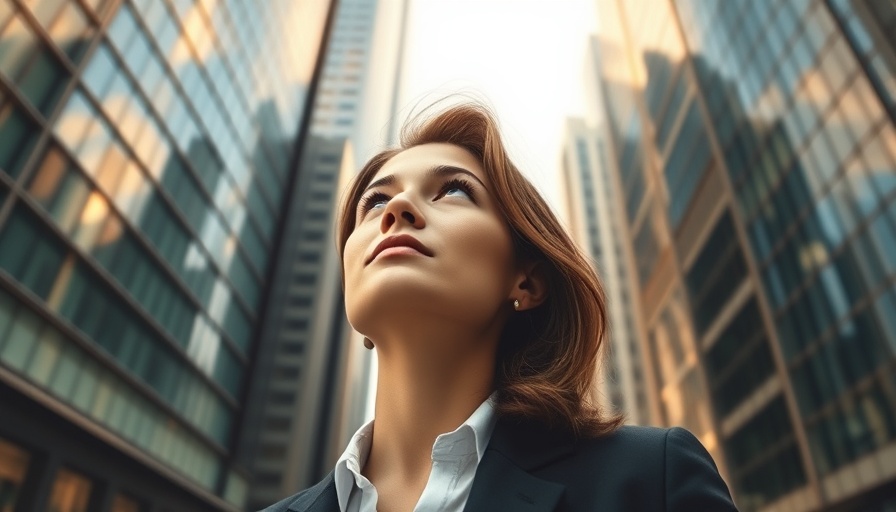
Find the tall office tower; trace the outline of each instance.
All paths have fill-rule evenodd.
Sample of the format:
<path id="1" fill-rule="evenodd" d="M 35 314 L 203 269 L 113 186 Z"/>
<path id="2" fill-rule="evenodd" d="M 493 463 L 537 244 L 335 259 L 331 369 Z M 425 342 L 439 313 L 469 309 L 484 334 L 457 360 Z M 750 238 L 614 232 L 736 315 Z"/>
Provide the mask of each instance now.
<path id="1" fill-rule="evenodd" d="M 598 3 L 604 32 L 595 61 L 603 87 L 595 103 L 607 114 L 613 158 L 626 203 L 629 238 L 638 262 L 639 299 L 665 423 L 688 424 L 714 452 L 742 510 L 881 510 L 896 507 L 896 192 L 896 68 L 893 39 L 896 6 L 892 2 L 808 1 L 613 0 Z"/>
<path id="2" fill-rule="evenodd" d="M 586 126 L 584 119 L 567 119 L 562 166 L 565 185 L 564 195 L 572 236 L 590 258 L 603 284 L 609 305 L 609 331 L 603 364 L 597 371 L 595 397 L 605 410 L 624 414 L 628 424 L 654 424 L 654 416 L 650 401 L 649 386 L 645 379 L 641 338 L 639 323 L 634 321 L 636 304 L 632 300 L 632 281 L 626 258 L 622 255 L 623 233 L 618 221 L 623 204 L 614 193 L 615 187 L 606 154 L 607 150 L 604 130 Z"/>
<path id="3" fill-rule="evenodd" d="M 278 228 L 299 140 L 307 125 L 307 106 L 330 8 L 329 2 L 177 0 L 0 0 L 0 507 L 4 510 L 126 511 L 149 510 L 243 510 L 248 492 L 248 472 L 234 458 L 239 419 L 245 412 L 247 382 L 252 378 L 253 339 Z"/>
<path id="4" fill-rule="evenodd" d="M 371 356 L 345 319 L 341 282 L 341 262 L 337 254 L 334 228 L 341 191 L 357 169 L 370 147 L 388 142 L 384 133 L 393 101 L 405 2 L 366 0 L 338 0 L 311 117 L 309 137 L 305 140 L 294 190 L 289 194 L 293 199 L 286 214 L 286 226 L 265 311 L 258 358 L 259 377 L 253 381 L 239 458 L 254 474 L 249 501 L 250 509 L 262 508 L 315 483 L 330 471 L 353 433 L 365 418 Z"/>

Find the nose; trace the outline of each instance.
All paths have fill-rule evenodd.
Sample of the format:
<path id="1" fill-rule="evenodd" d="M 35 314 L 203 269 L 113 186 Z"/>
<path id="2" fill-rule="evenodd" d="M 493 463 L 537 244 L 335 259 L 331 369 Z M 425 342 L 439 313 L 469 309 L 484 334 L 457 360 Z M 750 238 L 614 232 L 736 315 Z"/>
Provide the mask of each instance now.
<path id="1" fill-rule="evenodd" d="M 417 229 L 422 229 L 425 225 L 425 220 L 422 214 L 412 201 L 403 195 L 397 195 L 388 201 L 381 219 L 381 232 L 385 233 L 396 224 L 406 224 Z"/>

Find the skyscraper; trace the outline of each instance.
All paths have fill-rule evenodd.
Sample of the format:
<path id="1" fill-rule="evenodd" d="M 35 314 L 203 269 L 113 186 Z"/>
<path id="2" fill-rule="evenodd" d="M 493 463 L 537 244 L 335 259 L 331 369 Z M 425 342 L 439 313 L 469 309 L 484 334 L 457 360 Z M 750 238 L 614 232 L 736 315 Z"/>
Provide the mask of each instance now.
<path id="1" fill-rule="evenodd" d="M 618 200 L 606 155 L 605 135 L 599 128 L 586 126 L 584 119 L 568 119 L 562 165 L 566 187 L 564 193 L 572 235 L 590 258 L 603 284 L 608 301 L 610 331 L 604 350 L 606 354 L 602 366 L 597 372 L 596 398 L 605 410 L 624 414 L 627 423 L 644 425 L 655 423 L 643 367 L 643 350 L 638 323 L 634 321 L 636 303 L 632 302 L 632 281 L 624 249 L 623 236 L 618 221 L 622 203 Z"/>
<path id="2" fill-rule="evenodd" d="M 688 425 L 715 454 L 742 510 L 890 510 L 896 503 L 896 293 L 896 69 L 892 36 L 896 10 L 892 2 L 798 1 L 614 0 L 598 3 L 604 33 L 594 44 L 594 74 L 601 80 L 591 104 L 605 114 L 610 130 L 610 158 L 625 202 L 627 239 L 637 260 L 638 296 L 663 422 Z"/>
<path id="3" fill-rule="evenodd" d="M 201 1 L 0 1 L 0 477 L 4 510 L 240 510 L 247 499 L 249 472 L 234 457 L 255 350 L 252 336 L 260 320 L 270 263 L 294 166 L 330 7 L 329 2 L 211 0 Z"/>
<path id="4" fill-rule="evenodd" d="M 388 129 L 396 86 L 406 5 L 404 1 L 340 0 L 336 5 L 315 100 L 311 112 L 311 124 L 298 164 L 298 175 L 286 213 L 284 236 L 278 254 L 261 330 L 258 357 L 259 378 L 253 380 L 238 458 L 254 475 L 249 501 L 250 509 L 262 508 L 315 483 L 330 471 L 350 438 L 365 418 L 371 357 L 345 318 L 341 286 L 341 267 L 334 236 L 339 194 L 371 149 L 390 142 Z"/>

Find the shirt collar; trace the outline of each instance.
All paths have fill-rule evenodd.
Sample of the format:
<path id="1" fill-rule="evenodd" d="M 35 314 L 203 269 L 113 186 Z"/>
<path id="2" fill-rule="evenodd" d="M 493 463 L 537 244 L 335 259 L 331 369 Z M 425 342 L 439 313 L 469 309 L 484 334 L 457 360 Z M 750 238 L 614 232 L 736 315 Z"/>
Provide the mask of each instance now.
<path id="1" fill-rule="evenodd" d="M 433 445 L 432 458 L 452 458 L 475 453 L 478 463 L 482 458 L 489 443 L 496 421 L 495 403 L 497 393 L 493 392 L 471 415 L 465 422 L 452 432 L 439 435 Z M 354 487 L 362 488 L 372 484 L 360 473 L 370 453 L 374 420 L 371 420 L 360 428 L 352 437 L 346 449 L 338 460 L 334 472 L 334 479 L 340 510 L 346 510 L 351 493 Z"/>
<path id="2" fill-rule="evenodd" d="M 450 459 L 472 454 L 476 455 L 478 463 L 482 458 L 489 442 L 496 421 L 495 406 L 496 393 L 494 393 L 478 407 L 465 422 L 452 432 L 439 435 L 434 444 L 432 454 L 432 459 Z"/>
<path id="3" fill-rule="evenodd" d="M 352 489 L 356 486 L 360 488 L 362 484 L 367 479 L 360 473 L 368 457 L 372 441 L 372 436 L 374 421 L 371 420 L 365 424 L 354 434 L 345 450 L 338 460 L 334 472 L 334 482 L 336 489 L 338 502 L 341 510 L 346 510 Z"/>

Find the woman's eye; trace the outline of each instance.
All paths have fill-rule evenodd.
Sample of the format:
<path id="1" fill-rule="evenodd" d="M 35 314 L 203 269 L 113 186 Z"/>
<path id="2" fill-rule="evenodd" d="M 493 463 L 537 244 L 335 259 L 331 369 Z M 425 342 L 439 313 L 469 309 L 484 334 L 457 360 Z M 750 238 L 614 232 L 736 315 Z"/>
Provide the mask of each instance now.
<path id="1" fill-rule="evenodd" d="M 446 189 L 444 196 L 463 196 L 470 197 L 467 191 L 460 187 L 454 186 Z"/>
<path id="2" fill-rule="evenodd" d="M 381 193 L 374 193 L 362 199 L 360 203 L 360 210 L 361 214 L 365 214 L 374 209 L 380 209 L 386 206 L 389 200 L 389 197 Z"/>
<path id="3" fill-rule="evenodd" d="M 464 197 L 474 202 L 475 202 L 472 185 L 463 180 L 457 179 L 456 180 L 452 180 L 444 184 L 438 197 L 451 197 L 449 196 Z"/>

